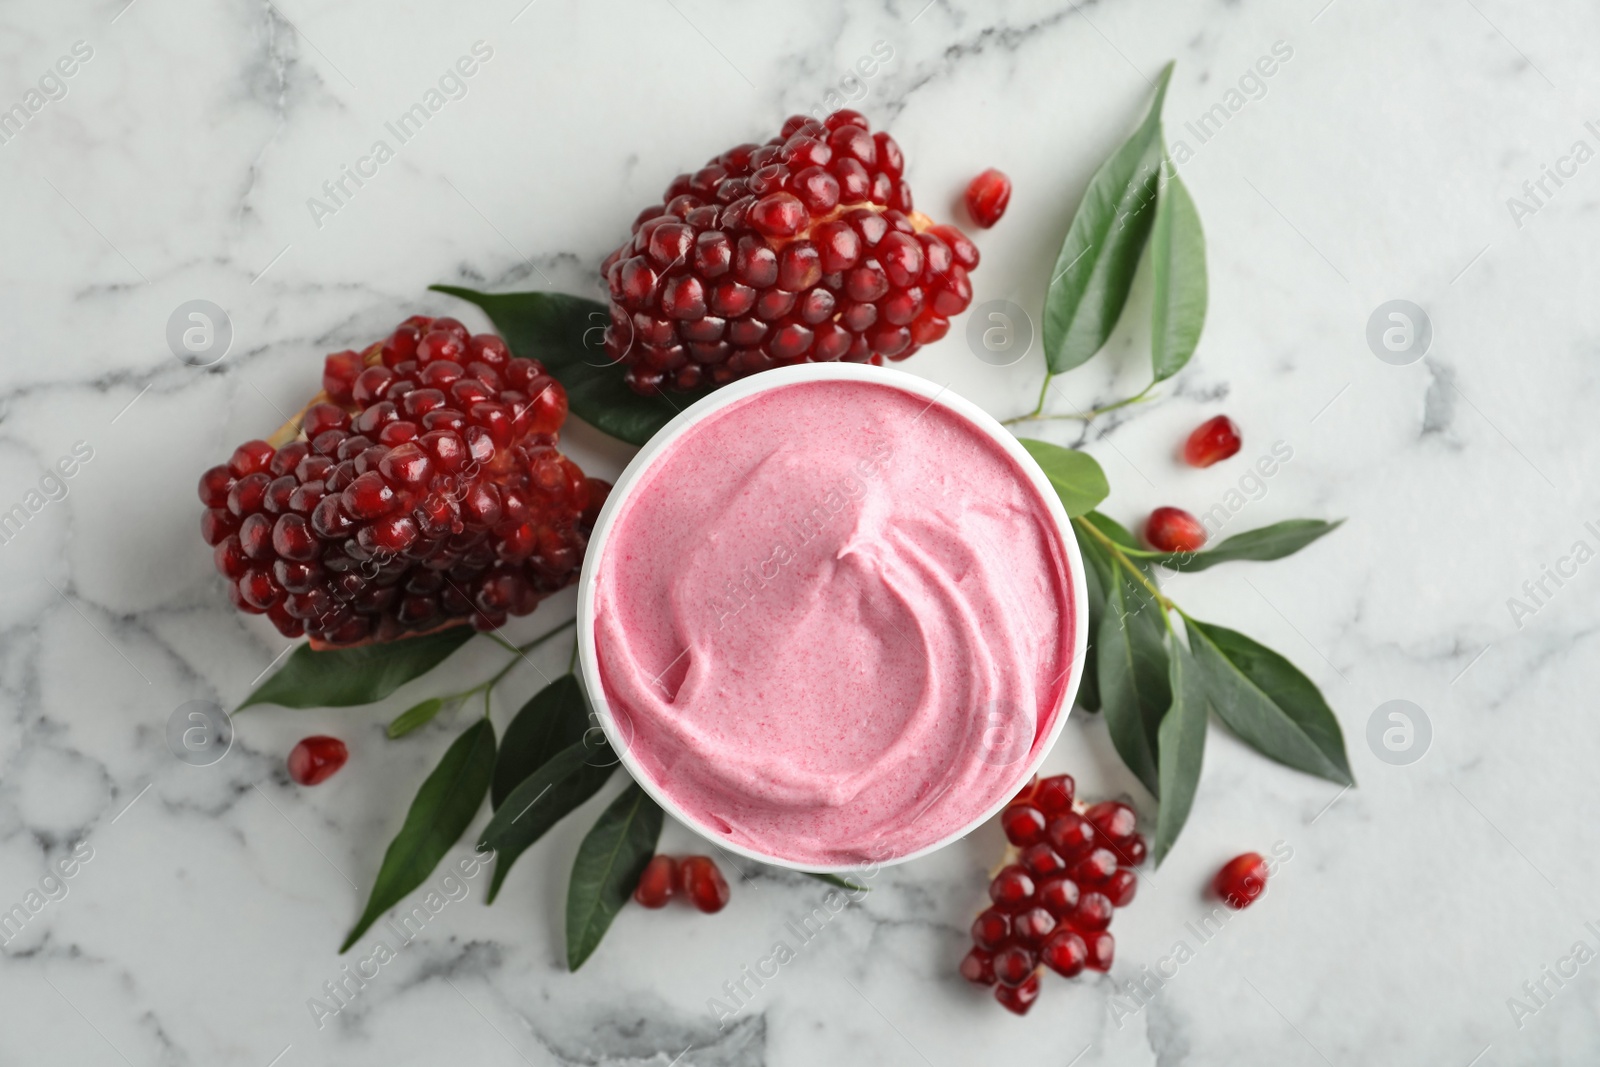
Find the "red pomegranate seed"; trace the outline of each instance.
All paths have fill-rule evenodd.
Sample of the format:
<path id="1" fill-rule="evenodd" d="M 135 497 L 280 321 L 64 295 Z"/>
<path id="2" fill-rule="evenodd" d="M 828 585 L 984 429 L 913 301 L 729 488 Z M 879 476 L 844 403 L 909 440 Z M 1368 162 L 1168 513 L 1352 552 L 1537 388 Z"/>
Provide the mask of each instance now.
<path id="1" fill-rule="evenodd" d="M 690 856 L 684 858 L 679 865 L 679 889 L 684 892 L 699 910 L 706 913 L 716 913 L 726 906 L 730 897 L 729 887 L 714 862 L 707 856 Z"/>
<path id="2" fill-rule="evenodd" d="M 1084 854 L 1095 842 L 1095 829 L 1082 815 L 1069 811 L 1054 819 L 1047 825 L 1046 836 L 1059 855 L 1071 863 Z"/>
<path id="3" fill-rule="evenodd" d="M 1038 887 L 1037 900 L 1058 919 L 1068 915 L 1077 908 L 1080 898 L 1080 887 L 1068 875 L 1058 875 L 1043 880 Z"/>
<path id="4" fill-rule="evenodd" d="M 1102 888 L 1115 907 L 1119 908 L 1127 906 L 1135 897 L 1138 881 L 1136 873 L 1128 868 L 1119 868 Z"/>
<path id="5" fill-rule="evenodd" d="M 1195 552 L 1204 546 L 1208 535 L 1201 523 L 1189 512 L 1174 507 L 1158 507 L 1151 513 L 1145 527 L 1145 538 L 1152 547 L 1162 552 Z"/>
<path id="6" fill-rule="evenodd" d="M 633 899 L 642 906 L 653 909 L 663 907 L 674 895 L 677 877 L 677 865 L 671 856 L 657 854 L 648 862 L 633 895 Z"/>
<path id="7" fill-rule="evenodd" d="M 1188 437 L 1184 447 L 1184 460 L 1193 467 L 1204 468 L 1231 457 L 1240 451 L 1242 444 L 1242 437 L 1238 426 L 1227 416 L 1219 415 L 1201 424 Z"/>
<path id="8" fill-rule="evenodd" d="M 317 785 L 326 780 L 344 766 L 348 758 L 347 746 L 340 740 L 331 736 L 317 735 L 303 739 L 295 745 L 288 756 L 287 765 L 290 776 L 296 783 L 305 786 Z"/>
<path id="9" fill-rule="evenodd" d="M 1021 985 L 1033 972 L 1038 963 L 1034 953 L 1023 945 L 1011 944 L 994 954 L 993 961 L 994 972 L 999 982 L 1009 986 Z"/>
<path id="10" fill-rule="evenodd" d="M 1027 848 L 1021 853 L 1020 860 L 1030 873 L 1040 878 L 1061 872 L 1065 869 L 1067 863 L 1045 842 L 1040 842 Z"/>
<path id="11" fill-rule="evenodd" d="M 1131 867 L 1140 866 L 1148 856 L 1148 844 L 1144 836 L 1136 833 L 1125 841 L 1111 845 L 1112 850 L 1117 853 L 1124 864 Z"/>
<path id="12" fill-rule="evenodd" d="M 1092 931 L 1103 930 L 1110 924 L 1115 906 L 1109 896 L 1097 891 L 1083 893 L 1076 910 L 1067 918 L 1071 925 L 1081 931 Z"/>
<path id="13" fill-rule="evenodd" d="M 1246 907 L 1260 897 L 1266 888 L 1268 869 L 1262 855 L 1251 852 L 1237 856 L 1229 861 L 1220 870 L 1213 881 L 1213 888 L 1229 907 L 1239 909 Z"/>
<path id="14" fill-rule="evenodd" d="M 1057 929 L 1043 944 L 1040 951 L 1040 959 L 1046 966 L 1067 978 L 1075 977 L 1083 971 L 1088 961 L 1088 949 L 1081 935 L 1070 928 L 1064 926 Z"/>
<path id="15" fill-rule="evenodd" d="M 1099 931 L 1085 935 L 1084 940 L 1088 953 L 1087 964 L 1088 968 L 1102 972 L 1108 971 L 1113 963 L 1115 942 L 1109 931 Z"/>
<path id="16" fill-rule="evenodd" d="M 1103 847 L 1096 847 L 1073 868 L 1071 875 L 1081 886 L 1090 885 L 1099 885 L 1109 880 L 1117 868 L 1117 859 L 1114 853 Z"/>
<path id="17" fill-rule="evenodd" d="M 990 907 L 982 912 L 974 921 L 971 931 L 972 940 L 978 947 L 992 951 L 1001 947 L 1011 935 L 1011 918 L 1005 913 Z"/>
<path id="18" fill-rule="evenodd" d="M 1016 938 L 1025 945 L 1038 945 L 1056 928 L 1057 920 L 1046 908 L 1036 906 L 1019 913 L 1013 921 L 1013 931 Z"/>
<path id="19" fill-rule="evenodd" d="M 1033 801 L 1047 816 L 1056 816 L 1070 811 L 1075 795 L 1075 783 L 1071 775 L 1057 775 L 1040 780 L 1035 789 Z"/>
<path id="20" fill-rule="evenodd" d="M 1008 205 L 1012 189 L 1010 179 L 1001 171 L 991 168 L 978 175 L 968 186 L 965 193 L 966 206 L 973 220 L 981 227 L 986 229 L 995 225 L 1003 215 Z"/>
<path id="21" fill-rule="evenodd" d="M 1119 844 L 1131 838 L 1137 828 L 1137 815 L 1130 806 L 1117 801 L 1106 801 L 1091 806 L 1085 813 L 1085 817 L 1113 844 Z"/>
<path id="22" fill-rule="evenodd" d="M 1003 868 L 991 882 L 989 889 L 990 896 L 996 906 L 1006 911 L 1016 911 L 1032 902 L 1035 890 L 1035 883 L 1031 875 L 1022 866 L 1014 864 Z"/>
<path id="23" fill-rule="evenodd" d="M 992 953 L 981 948 L 974 946 L 963 959 L 959 967 L 959 972 L 965 979 L 978 985 L 993 986 L 997 980 L 994 970 Z"/>
<path id="24" fill-rule="evenodd" d="M 1000 1004 L 1018 1016 L 1027 1014 L 1038 997 L 1040 984 L 1038 976 L 1034 975 L 1015 987 L 1003 984 L 995 985 L 995 998 Z"/>

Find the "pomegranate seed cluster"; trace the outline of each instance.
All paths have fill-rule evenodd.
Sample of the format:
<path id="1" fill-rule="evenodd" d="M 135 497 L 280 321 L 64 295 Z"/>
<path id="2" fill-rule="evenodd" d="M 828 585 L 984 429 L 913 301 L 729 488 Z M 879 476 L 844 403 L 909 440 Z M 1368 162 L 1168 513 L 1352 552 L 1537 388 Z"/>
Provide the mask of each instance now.
<path id="1" fill-rule="evenodd" d="M 794 115 L 765 145 L 743 144 L 726 151 L 693 174 L 681 174 L 668 186 L 663 203 L 644 209 L 633 224 L 633 236 L 601 265 L 611 300 L 605 348 L 612 359 L 625 365 L 626 384 L 642 394 L 720 384 L 778 365 L 842 360 L 881 365 L 884 359 L 901 360 L 946 334 L 950 318 L 967 308 L 973 296 L 968 272 L 978 265 L 978 250 L 963 233 L 914 212 L 901 149 L 886 132 L 872 133 L 864 116 L 844 109 L 821 121 Z"/>
<path id="2" fill-rule="evenodd" d="M 975 919 L 971 932 L 974 946 L 960 964 L 961 975 L 976 984 L 993 987 L 996 999 L 1012 1012 L 1025 1015 L 1039 995 L 1041 967 L 1047 967 L 1070 979 L 1087 969 L 1105 972 L 1111 967 L 1115 941 L 1108 929 L 1114 910 L 1132 902 L 1138 886 L 1135 868 L 1147 857 L 1147 842 L 1138 832 L 1135 811 L 1121 802 L 1105 802 L 1087 807 L 1075 800 L 1073 778 L 1064 774 L 1031 783 L 1003 810 L 1000 819 L 1008 841 L 1007 859 L 989 885 L 990 906 Z"/>
<path id="3" fill-rule="evenodd" d="M 555 448 L 567 408 L 565 390 L 534 360 L 513 358 L 501 338 L 472 335 L 455 319 L 417 316 L 362 353 L 343 351 L 326 357 L 322 399 L 305 409 L 297 438 L 279 446 L 258 440 L 240 445 L 227 464 L 208 469 L 200 478 L 201 530 L 235 605 L 244 612 L 267 615 L 285 636 L 309 635 L 317 645 L 344 646 L 429 631 L 466 620 L 485 630 L 532 610 L 542 596 L 566 586 L 578 574 L 590 526 L 610 486 L 586 476 Z"/>

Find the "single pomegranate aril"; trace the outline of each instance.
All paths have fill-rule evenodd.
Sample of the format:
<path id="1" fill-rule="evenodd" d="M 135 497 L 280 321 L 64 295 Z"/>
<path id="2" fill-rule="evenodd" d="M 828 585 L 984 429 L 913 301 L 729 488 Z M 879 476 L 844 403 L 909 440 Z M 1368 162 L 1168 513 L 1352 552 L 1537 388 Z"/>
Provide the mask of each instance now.
<path id="1" fill-rule="evenodd" d="M 677 865 L 671 856 L 657 854 L 649 861 L 633 894 L 633 899 L 642 906 L 653 909 L 663 907 L 674 895 L 677 878 Z"/>
<path id="2" fill-rule="evenodd" d="M 294 746 L 287 759 L 287 768 L 292 780 L 303 786 L 313 786 L 325 781 L 345 765 L 348 758 L 347 746 L 339 739 L 322 734 L 303 739 Z"/>
<path id="3" fill-rule="evenodd" d="M 679 864 L 679 888 L 700 911 L 707 913 L 716 913 L 726 906 L 730 897 L 729 887 L 716 865 L 709 857 L 698 855 L 685 857 Z"/>
<path id="4" fill-rule="evenodd" d="M 1131 838 L 1137 827 L 1137 815 L 1129 805 L 1114 801 L 1107 801 L 1093 805 L 1083 814 L 1112 844 L 1119 844 Z"/>
<path id="5" fill-rule="evenodd" d="M 1117 853 L 1124 864 L 1131 867 L 1140 866 L 1148 856 L 1148 843 L 1142 835 L 1135 833 L 1125 841 L 1111 845 L 1112 850 Z"/>
<path id="6" fill-rule="evenodd" d="M 324 362 L 324 396 L 307 406 L 297 429 L 293 422 L 268 441 L 249 441 L 201 477 L 202 536 L 214 549 L 215 565 L 230 582 L 230 598 L 245 612 L 265 615 L 287 636 L 309 635 L 315 648 L 388 640 L 468 622 L 479 629 L 494 629 L 576 579 L 606 483 L 588 478 L 555 448 L 567 408 L 565 391 L 536 361 L 512 357 L 499 337 L 469 334 L 459 321 L 416 316 L 361 352 L 336 352 Z"/>
<path id="7" fill-rule="evenodd" d="M 1145 527 L 1145 538 L 1152 547 L 1162 552 L 1195 552 L 1202 548 L 1207 539 L 1207 534 L 1202 524 L 1189 512 L 1174 507 L 1158 507 L 1151 513 Z"/>
<path id="8" fill-rule="evenodd" d="M 1095 829 L 1082 815 L 1069 811 L 1048 823 L 1046 832 L 1047 838 L 1059 855 L 1069 862 L 1073 862 L 1087 852 L 1095 840 Z"/>
<path id="9" fill-rule="evenodd" d="M 1082 894 L 1078 906 L 1068 918 L 1068 922 L 1075 928 L 1081 931 L 1092 931 L 1103 930 L 1110 924 L 1115 906 L 1110 898 L 1102 892 L 1093 891 Z"/>
<path id="10" fill-rule="evenodd" d="M 1059 927 L 1040 948 L 1040 960 L 1048 967 L 1064 977 L 1073 978 L 1084 970 L 1088 960 L 1088 949 L 1081 935 L 1068 927 Z"/>
<path id="11" fill-rule="evenodd" d="M 639 213 L 629 240 L 605 259 L 600 270 L 611 302 L 604 343 L 609 357 L 624 366 L 624 381 L 638 393 L 718 385 L 781 364 L 845 360 L 872 363 L 903 359 L 944 335 L 950 317 L 965 310 L 973 297 L 967 272 L 977 265 L 977 251 L 965 235 L 913 211 L 911 190 L 903 179 L 904 155 L 887 134 L 870 132 L 866 119 L 845 110 L 821 121 L 794 115 L 764 146 L 739 145 L 721 154 L 700 170 L 674 178 L 658 204 Z M 397 387 L 376 376 L 368 380 L 341 369 L 336 376 L 357 399 Z M 405 360 L 383 363 L 399 371 Z"/>
<path id="12" fill-rule="evenodd" d="M 974 944 L 981 948 L 993 951 L 1003 946 L 1011 934 L 1011 919 L 1006 913 L 989 907 L 974 920 L 971 932 Z"/>
<path id="13" fill-rule="evenodd" d="M 1038 945 L 1056 928 L 1057 921 L 1050 911 L 1042 907 L 1034 906 L 1018 914 L 1013 921 L 1013 931 L 1016 938 L 1025 945 Z"/>
<path id="14" fill-rule="evenodd" d="M 1109 931 L 1099 931 L 1084 935 L 1084 941 L 1088 951 L 1087 968 L 1106 973 L 1114 961 L 1115 940 Z"/>
<path id="15" fill-rule="evenodd" d="M 993 960 L 994 973 L 998 981 L 1006 985 L 1015 986 L 1022 984 L 1034 971 L 1037 965 L 1037 959 L 1034 953 L 1024 946 L 1012 943 L 995 954 Z"/>
<path id="16" fill-rule="evenodd" d="M 1138 881 L 1136 873 L 1128 868 L 1119 868 L 1101 889 L 1116 908 L 1122 908 L 1132 902 L 1136 893 Z"/>
<path id="17" fill-rule="evenodd" d="M 1033 803 L 1048 816 L 1060 815 L 1071 810 L 1075 794 L 1075 783 L 1071 775 L 1057 775 L 1040 780 L 1034 790 Z"/>
<path id="18" fill-rule="evenodd" d="M 1095 847 L 1073 869 L 1070 876 L 1082 886 L 1099 885 L 1107 881 L 1115 872 L 1118 866 L 1115 854 L 1103 847 Z"/>
<path id="19" fill-rule="evenodd" d="M 965 979 L 978 985 L 993 986 L 997 980 L 993 966 L 993 953 L 974 946 L 963 959 L 959 967 L 959 972 Z"/>
<path id="20" fill-rule="evenodd" d="M 1037 900 L 1058 919 L 1065 917 L 1075 910 L 1080 900 L 1080 887 L 1069 876 L 1059 875 L 1044 879 L 1039 885 L 1037 893 Z"/>
<path id="21" fill-rule="evenodd" d="M 965 192 L 965 204 L 974 222 L 979 226 L 986 229 L 995 225 L 1003 215 L 1008 205 L 1012 189 L 1010 179 L 1001 171 L 991 168 L 984 171 L 972 180 Z"/>
<path id="22" fill-rule="evenodd" d="M 1187 438 L 1183 452 L 1185 461 L 1194 468 L 1205 468 L 1231 457 L 1240 451 L 1242 444 L 1242 437 L 1238 426 L 1229 417 L 1220 415 L 1201 424 Z"/>
<path id="23" fill-rule="evenodd" d="M 1025 848 L 1020 857 L 1023 865 L 1029 872 L 1038 877 L 1042 877 L 1061 872 L 1066 868 L 1066 862 L 1045 841 Z"/>
<path id="24" fill-rule="evenodd" d="M 1246 907 L 1260 897 L 1265 890 L 1269 872 L 1263 857 L 1257 853 L 1251 852 L 1234 857 L 1220 869 L 1213 882 L 1214 890 L 1230 908 L 1239 909 Z"/>
<path id="25" fill-rule="evenodd" d="M 1019 985 L 1013 986 L 999 984 L 995 986 L 995 998 L 1000 1004 L 1018 1016 L 1027 1014 L 1038 997 L 1040 985 L 1038 975 L 1035 974 Z"/>
<path id="26" fill-rule="evenodd" d="M 1016 911 L 1032 902 L 1035 891 L 1035 881 L 1024 867 L 1013 864 L 1002 869 L 990 883 L 989 891 L 991 899 L 998 908 L 1008 911 Z"/>

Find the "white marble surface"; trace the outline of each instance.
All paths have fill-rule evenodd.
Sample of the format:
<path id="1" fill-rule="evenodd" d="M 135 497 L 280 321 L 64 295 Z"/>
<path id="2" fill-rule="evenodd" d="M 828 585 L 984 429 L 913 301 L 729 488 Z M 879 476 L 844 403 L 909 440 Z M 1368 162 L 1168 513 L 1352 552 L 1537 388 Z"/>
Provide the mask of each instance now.
<path id="1" fill-rule="evenodd" d="M 1595 243 L 1600 163 L 1588 162 L 1519 221 L 1506 202 L 1581 139 L 1600 148 L 1594 5 L 1497 0 L 1200 2 L 791 4 L 487 2 L 458 5 L 103 0 L 7 6 L 0 14 L 0 105 L 15 103 L 80 40 L 93 54 L 1 149 L 0 507 L 24 501 L 46 468 L 83 440 L 94 456 L 0 553 L 0 907 L 19 903 L 78 841 L 93 855 L 0 955 L 0 1064 L 106 1064 L 813 1064 L 1590 1064 L 1600 1052 L 1600 965 L 1583 966 L 1540 1007 L 1521 988 L 1600 936 L 1593 815 L 1598 564 L 1584 566 L 1519 627 L 1505 604 L 1600 521 Z M 721 916 L 629 910 L 582 973 L 563 972 L 559 907 L 582 815 L 524 857 L 494 908 L 481 907 L 482 879 L 320 1032 L 308 1013 L 415 785 L 449 741 L 452 725 L 388 743 L 380 725 L 417 695 L 481 677 L 500 657 L 478 648 L 375 709 L 249 713 L 228 758 L 204 770 L 179 764 L 163 742 L 168 715 L 191 698 L 235 703 L 286 643 L 228 608 L 196 531 L 195 475 L 236 441 L 268 431 L 314 387 L 323 352 L 365 341 L 416 309 L 472 315 L 423 287 L 434 282 L 589 292 L 598 262 L 673 173 L 816 104 L 878 40 L 894 49 L 858 104 L 905 145 L 920 207 L 943 215 L 969 175 L 995 164 L 1017 182 L 1009 217 L 981 239 L 978 298 L 1010 297 L 1036 312 L 1066 220 L 1090 173 L 1144 107 L 1147 79 L 1177 57 L 1167 113 L 1174 139 L 1280 40 L 1294 55 L 1183 167 L 1210 236 L 1211 314 L 1197 360 L 1152 404 L 1101 421 L 1084 439 L 1113 479 L 1108 511 L 1130 523 L 1159 503 L 1205 508 L 1239 480 L 1240 464 L 1191 473 L 1173 462 L 1172 447 L 1198 419 L 1224 409 L 1246 428 L 1246 457 L 1287 441 L 1295 456 L 1237 519 L 1238 529 L 1300 514 L 1350 517 L 1337 535 L 1288 563 L 1226 567 L 1170 583 L 1189 609 L 1279 646 L 1323 686 L 1344 725 L 1360 787 L 1348 792 L 1265 763 L 1214 726 L 1199 800 L 1180 846 L 1119 920 L 1112 978 L 1047 983 L 1032 1015 L 1013 1019 L 953 975 L 999 836 L 993 829 L 879 878 L 720 1034 L 705 1004 L 824 895 L 816 882 L 753 869 Z M 317 227 L 305 203 L 480 39 L 493 58 L 347 205 Z M 1294 850 L 1266 898 L 1204 946 L 1185 927 L 1209 910 L 1200 887 L 1227 855 L 1280 841 Z M 975 360 L 959 333 L 906 364 L 1007 416 L 1024 410 L 1039 385 L 1038 356 L 1001 371 Z M 1048 766 L 1077 774 L 1084 792 L 1152 804 L 1114 758 L 1098 719 L 1074 714 Z M 225 306 L 236 330 L 231 354 L 210 371 L 178 363 L 162 339 L 172 309 L 197 297 Z M 1061 381 L 1056 404 L 1100 402 L 1141 387 L 1145 332 L 1125 327 L 1097 362 Z M 1436 338 L 1424 362 L 1389 367 L 1363 341 L 1369 313 L 1396 297 L 1429 311 Z M 1417 702 L 1433 724 L 1432 748 L 1410 767 L 1381 763 L 1364 740 L 1371 711 L 1395 697 Z M 346 738 L 351 766 L 315 791 L 291 786 L 281 760 L 296 738 L 320 730 Z M 1197 950 L 1147 1007 L 1118 1019 L 1116 990 L 1185 939 Z M 627 451 L 573 426 L 569 447 L 596 470 L 618 469 Z M 572 610 L 569 594 L 517 628 L 530 635 Z M 537 681 L 514 673 L 497 719 Z M 1039 431 L 1077 442 L 1072 423 Z M 1514 1020 L 1510 996 L 1539 1009 Z"/>

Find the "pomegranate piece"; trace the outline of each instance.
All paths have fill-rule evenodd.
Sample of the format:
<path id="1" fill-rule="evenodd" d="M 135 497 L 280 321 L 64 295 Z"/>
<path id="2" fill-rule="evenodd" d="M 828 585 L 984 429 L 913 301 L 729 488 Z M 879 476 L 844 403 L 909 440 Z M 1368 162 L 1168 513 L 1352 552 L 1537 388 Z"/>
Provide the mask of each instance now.
<path id="1" fill-rule="evenodd" d="M 1075 794 L 1075 781 L 1070 775 L 1057 775 L 1040 780 L 1034 790 L 1033 803 L 1048 816 L 1059 815 L 1071 811 Z"/>
<path id="2" fill-rule="evenodd" d="M 997 980 L 993 966 L 993 954 L 981 948 L 975 947 L 963 958 L 958 971 L 965 979 L 978 985 L 993 986 Z"/>
<path id="3" fill-rule="evenodd" d="M 677 865 L 672 857 L 658 854 L 649 861 L 633 894 L 633 899 L 642 906 L 654 909 L 662 907 L 674 896 L 677 878 Z"/>
<path id="4" fill-rule="evenodd" d="M 287 760 L 287 768 L 292 780 L 303 786 L 314 786 L 326 780 L 344 766 L 348 758 L 347 746 L 339 739 L 324 735 L 315 735 L 301 740 L 292 749 Z"/>
<path id="5" fill-rule="evenodd" d="M 996 907 L 1006 911 L 1015 911 L 1025 907 L 1033 901 L 1035 890 L 1035 883 L 1032 877 L 1024 867 L 1014 864 L 1002 869 L 991 882 L 989 889 L 990 896 Z"/>
<path id="6" fill-rule="evenodd" d="M 1023 945 L 1014 943 L 996 953 L 993 958 L 994 973 L 999 982 L 1009 986 L 1021 985 L 1033 974 L 1037 964 L 1037 959 L 1034 953 Z"/>
<path id="7" fill-rule="evenodd" d="M 639 393 L 720 385 L 760 370 L 794 363 L 844 360 L 879 365 L 904 358 L 946 334 L 950 319 L 970 305 L 977 250 L 965 235 L 915 212 L 899 145 L 856 112 L 844 109 L 821 121 L 794 115 L 765 145 L 740 144 L 670 183 L 660 202 L 638 214 L 630 239 L 606 258 L 600 269 L 610 297 L 606 352 L 624 367 L 625 383 Z"/>
<path id="8" fill-rule="evenodd" d="M 1242 437 L 1238 426 L 1227 416 L 1219 415 L 1199 425 L 1187 438 L 1183 452 L 1185 461 L 1194 468 L 1205 468 L 1231 457 L 1240 451 L 1242 444 Z"/>
<path id="9" fill-rule="evenodd" d="M 610 486 L 585 475 L 555 448 L 567 408 L 565 391 L 536 361 L 513 358 L 500 337 L 472 335 L 455 319 L 414 316 L 363 352 L 338 352 L 326 357 L 323 382 L 327 397 L 307 406 L 293 441 L 248 441 L 200 478 L 201 531 L 240 611 L 266 615 L 286 637 L 310 636 L 316 648 L 386 641 L 463 622 L 492 630 L 576 579 L 594 520 Z"/>
<path id="10" fill-rule="evenodd" d="M 1012 187 L 1009 177 L 997 169 L 989 168 L 982 172 L 969 183 L 964 197 L 967 210 L 976 224 L 985 229 L 993 227 L 1003 215 L 1008 205 Z"/>
<path id="11" fill-rule="evenodd" d="M 975 946 L 992 952 L 1004 946 L 1011 934 L 1011 918 L 1005 913 L 990 907 L 981 913 L 974 921 L 971 932 Z"/>
<path id="12" fill-rule="evenodd" d="M 1137 817 L 1133 809 L 1124 803 L 1113 801 L 1106 801 L 1091 806 L 1084 814 L 1100 833 L 1114 845 L 1128 841 L 1134 834 L 1137 824 Z"/>
<path id="13" fill-rule="evenodd" d="M 1145 527 L 1145 539 L 1155 549 L 1165 552 L 1195 552 L 1203 547 L 1207 539 L 1207 534 L 1201 523 L 1189 512 L 1174 507 L 1158 507 L 1150 514 Z"/>
<path id="14" fill-rule="evenodd" d="M 1115 942 L 1109 931 L 1099 931 L 1083 935 L 1088 952 L 1086 966 L 1090 969 L 1102 972 L 1108 971 L 1113 963 Z"/>
<path id="15" fill-rule="evenodd" d="M 678 888 L 700 911 L 707 913 L 716 913 L 726 906 L 730 897 L 730 889 L 713 860 L 704 855 L 686 856 L 679 864 Z"/>
<path id="16" fill-rule="evenodd" d="M 1063 926 L 1050 936 L 1041 948 L 1040 957 L 1044 964 L 1064 977 L 1071 978 L 1081 974 L 1088 962 L 1088 949 L 1081 935 L 1070 928 Z"/>
<path id="17" fill-rule="evenodd" d="M 1213 889 L 1231 909 L 1243 909 L 1256 900 L 1264 893 L 1269 872 L 1263 857 L 1257 853 L 1252 852 L 1239 855 L 1230 860 L 1220 869 L 1213 882 Z"/>

